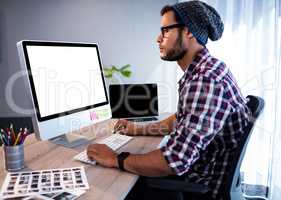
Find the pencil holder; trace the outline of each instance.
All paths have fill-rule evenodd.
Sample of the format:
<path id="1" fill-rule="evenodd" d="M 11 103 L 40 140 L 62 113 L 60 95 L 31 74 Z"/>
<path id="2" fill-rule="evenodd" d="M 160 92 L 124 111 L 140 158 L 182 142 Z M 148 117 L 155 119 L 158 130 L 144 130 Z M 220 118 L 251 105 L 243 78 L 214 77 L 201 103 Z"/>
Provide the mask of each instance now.
<path id="1" fill-rule="evenodd" d="M 24 145 L 22 144 L 18 145 L 12 146 L 4 146 L 4 153 L 5 163 L 5 167 L 7 171 L 16 171 L 24 168 Z"/>

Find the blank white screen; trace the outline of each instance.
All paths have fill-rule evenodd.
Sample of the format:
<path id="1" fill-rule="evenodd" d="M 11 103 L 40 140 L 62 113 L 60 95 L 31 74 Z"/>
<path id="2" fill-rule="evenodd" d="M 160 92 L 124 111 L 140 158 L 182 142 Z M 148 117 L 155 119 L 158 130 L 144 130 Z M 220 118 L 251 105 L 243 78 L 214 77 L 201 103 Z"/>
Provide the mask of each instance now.
<path id="1" fill-rule="evenodd" d="M 43 117 L 72 110 L 99 103 L 106 102 L 106 97 L 98 57 L 97 47 L 47 46 L 39 46 L 27 45 L 27 51 L 31 69 L 38 103 L 41 117 Z"/>

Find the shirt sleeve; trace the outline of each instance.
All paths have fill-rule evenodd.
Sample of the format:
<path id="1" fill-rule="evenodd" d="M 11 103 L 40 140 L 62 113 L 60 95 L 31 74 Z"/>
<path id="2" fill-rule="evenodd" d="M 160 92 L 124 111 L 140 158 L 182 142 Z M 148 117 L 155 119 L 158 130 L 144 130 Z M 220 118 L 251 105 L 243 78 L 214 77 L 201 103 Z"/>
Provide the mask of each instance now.
<path id="1" fill-rule="evenodd" d="M 231 107 L 224 97 L 224 88 L 221 84 L 212 79 L 204 77 L 200 77 L 187 83 L 181 90 L 179 100 L 179 104 L 177 116 L 177 123 L 174 131 L 171 135 L 166 145 L 161 148 L 161 150 L 171 169 L 175 171 L 177 175 L 181 175 L 187 172 L 192 164 L 199 158 L 199 152 L 205 149 L 217 133 L 221 130 L 226 119 L 230 112 Z"/>

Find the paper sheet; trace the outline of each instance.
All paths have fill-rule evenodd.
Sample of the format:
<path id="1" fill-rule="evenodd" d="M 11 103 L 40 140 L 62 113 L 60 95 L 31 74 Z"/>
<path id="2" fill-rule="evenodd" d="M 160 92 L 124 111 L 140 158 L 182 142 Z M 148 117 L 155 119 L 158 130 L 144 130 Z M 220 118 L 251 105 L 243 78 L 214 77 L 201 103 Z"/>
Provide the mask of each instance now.
<path id="1" fill-rule="evenodd" d="M 65 191 L 58 193 L 57 193 L 39 194 L 30 196 L 22 199 L 23 200 L 74 200 L 76 199 L 86 192 L 85 190 L 76 190 L 74 191 Z"/>
<path id="2" fill-rule="evenodd" d="M 78 190 L 82 190 L 89 189 L 88 183 L 84 168 L 83 166 L 79 167 L 59 169 L 53 169 L 33 171 L 19 172 L 8 173 L 3 184 L 0 197 L 5 198 L 27 196 L 35 195 L 39 194 L 56 193 L 62 192 L 67 190 L 71 191 Z"/>

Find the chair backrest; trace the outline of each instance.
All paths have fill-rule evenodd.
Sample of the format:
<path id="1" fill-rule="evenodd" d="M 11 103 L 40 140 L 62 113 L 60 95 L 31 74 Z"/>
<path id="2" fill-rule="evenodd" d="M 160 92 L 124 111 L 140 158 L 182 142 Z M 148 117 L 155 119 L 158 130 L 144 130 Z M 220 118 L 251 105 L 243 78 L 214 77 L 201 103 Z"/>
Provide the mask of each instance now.
<path id="1" fill-rule="evenodd" d="M 234 157 L 230 165 L 231 167 L 229 170 L 229 174 L 227 178 L 224 190 L 223 199 L 228 200 L 239 200 L 243 199 L 241 188 L 240 171 L 241 164 L 245 154 L 246 148 L 254 126 L 256 120 L 262 111 L 264 107 L 264 101 L 262 98 L 255 96 L 250 95 L 246 97 L 248 100 L 247 105 L 249 109 L 250 109 L 252 113 L 252 117 L 249 124 L 245 127 L 243 137 L 242 137 L 239 145 L 235 153 L 234 152 Z"/>

